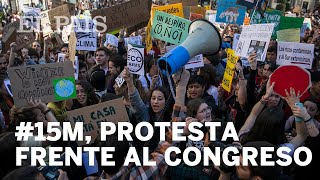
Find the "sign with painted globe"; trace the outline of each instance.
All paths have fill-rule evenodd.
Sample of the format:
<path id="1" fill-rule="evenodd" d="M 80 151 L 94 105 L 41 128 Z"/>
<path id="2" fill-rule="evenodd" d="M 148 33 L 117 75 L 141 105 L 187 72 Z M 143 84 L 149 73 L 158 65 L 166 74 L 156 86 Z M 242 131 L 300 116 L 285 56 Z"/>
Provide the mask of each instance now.
<path id="1" fill-rule="evenodd" d="M 56 100 L 64 100 L 74 98 L 76 98 L 76 92 L 75 83 L 75 79 L 73 78 L 59 78 L 61 79 L 56 79 L 53 81 L 54 85 L 55 97 Z"/>

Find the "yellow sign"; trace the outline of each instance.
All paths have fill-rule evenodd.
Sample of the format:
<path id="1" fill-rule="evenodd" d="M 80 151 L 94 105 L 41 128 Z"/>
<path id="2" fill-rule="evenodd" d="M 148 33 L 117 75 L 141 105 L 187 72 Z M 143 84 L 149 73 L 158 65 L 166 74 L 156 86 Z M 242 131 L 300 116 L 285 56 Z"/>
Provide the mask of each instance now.
<path id="1" fill-rule="evenodd" d="M 152 26 L 151 25 L 151 20 L 149 20 L 146 31 L 146 37 L 145 41 L 146 47 L 146 51 L 147 53 L 151 50 L 153 46 L 152 45 L 151 30 Z"/>
<path id="2" fill-rule="evenodd" d="M 231 49 L 227 49 L 227 62 L 225 71 L 224 76 L 222 82 L 222 86 L 226 91 L 230 92 L 231 90 L 233 77 L 234 77 L 235 66 L 239 58 L 239 57 L 235 55 L 235 51 Z"/>
<path id="3" fill-rule="evenodd" d="M 206 10 L 211 10 L 211 6 L 209 5 L 205 6 L 204 6 Z"/>
<path id="4" fill-rule="evenodd" d="M 182 18 L 184 18 L 183 8 L 182 3 L 178 3 L 176 4 L 172 4 L 164 6 L 162 6 L 152 7 L 151 12 L 151 21 L 153 21 L 154 14 L 156 10 L 164 12 L 170 14 L 181 17 Z"/>

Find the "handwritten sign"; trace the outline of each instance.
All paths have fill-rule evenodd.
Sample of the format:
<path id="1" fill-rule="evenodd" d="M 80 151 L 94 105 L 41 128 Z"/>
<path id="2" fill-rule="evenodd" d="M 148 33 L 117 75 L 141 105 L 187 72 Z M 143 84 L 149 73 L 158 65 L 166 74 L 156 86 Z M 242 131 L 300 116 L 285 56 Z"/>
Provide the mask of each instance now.
<path id="1" fill-rule="evenodd" d="M 222 82 L 222 86 L 226 91 L 231 92 L 232 82 L 234 76 L 234 72 L 235 66 L 239 58 L 240 57 L 236 56 L 234 50 L 230 49 L 227 49 L 227 61 L 226 68 L 224 74 L 224 76 Z"/>
<path id="2" fill-rule="evenodd" d="M 143 75 L 144 75 L 144 49 L 143 47 L 135 46 L 128 44 L 127 64 L 128 67 L 130 72 L 134 74 Z"/>
<path id="3" fill-rule="evenodd" d="M 67 112 L 67 116 L 73 127 L 74 128 L 76 122 L 83 122 L 83 135 L 86 136 L 91 136 L 91 142 L 94 142 L 95 140 L 98 136 L 100 134 L 101 122 L 112 122 L 116 124 L 119 122 L 128 122 L 129 120 L 126 109 L 121 98 L 113 100 L 86 107 Z M 86 144 L 85 141 L 77 141 L 78 145 L 81 146 Z"/>
<path id="4" fill-rule="evenodd" d="M 127 2 L 119 4 L 115 6 L 110 7 L 96 10 L 92 11 L 92 18 L 99 16 L 106 17 L 106 21 L 105 21 L 100 18 L 95 19 L 100 23 L 106 24 L 107 26 L 107 32 L 110 32 L 117 29 L 125 27 L 129 27 L 137 24 L 141 22 L 148 21 L 150 17 L 150 11 L 151 5 L 149 8 L 149 4 L 144 1 L 146 0 L 132 0 Z M 97 28 L 99 31 L 103 31 L 102 27 L 98 26 Z"/>
<path id="5" fill-rule="evenodd" d="M 50 35 L 53 31 L 51 27 L 50 19 L 49 18 L 48 11 L 43 11 L 40 13 L 41 21 L 41 28 L 43 32 L 43 35 L 46 36 Z"/>
<path id="6" fill-rule="evenodd" d="M 296 65 L 302 68 L 307 69 L 311 69 L 312 67 L 313 60 L 314 56 L 314 44 L 297 43 L 287 42 L 278 42 L 277 64 L 280 65 Z"/>
<path id="7" fill-rule="evenodd" d="M 277 31 L 277 41 L 288 42 L 298 42 L 299 44 L 300 40 L 300 29 L 298 28 L 294 28 L 296 29 L 288 29 Z"/>
<path id="8" fill-rule="evenodd" d="M 158 11 L 156 11 L 152 26 L 151 36 L 158 39 L 174 44 L 181 44 L 188 36 L 188 31 L 191 21 L 175 16 L 165 13 Z"/>
<path id="9" fill-rule="evenodd" d="M 282 12 L 277 10 L 268 10 L 264 12 L 264 18 L 262 18 L 261 13 L 257 11 L 252 15 L 251 24 L 259 24 L 270 23 L 274 23 L 275 25 L 272 35 L 272 39 L 276 39 L 277 38 L 277 34 L 276 33 L 279 29 L 280 21 L 282 17 Z"/>
<path id="10" fill-rule="evenodd" d="M 61 63 L 55 63 L 36 65 L 17 67 L 13 67 L 8 69 L 9 76 L 12 83 L 12 87 L 13 97 L 15 104 L 20 107 L 27 105 L 27 98 L 31 97 L 42 100 L 44 103 L 61 101 L 54 95 L 57 94 L 61 97 L 63 97 L 66 99 L 72 99 L 76 97 L 73 93 L 73 89 L 75 92 L 75 85 L 74 81 L 70 81 L 69 77 L 74 79 L 73 66 L 72 62 L 69 61 Z M 54 81 L 59 80 L 60 81 Z"/>
<path id="11" fill-rule="evenodd" d="M 168 0 L 168 3 L 171 4 L 182 3 L 184 7 L 185 6 L 197 6 L 198 4 L 198 0 Z"/>
<path id="12" fill-rule="evenodd" d="M 259 61 L 264 61 L 263 57 L 265 57 L 272 33 L 273 32 L 274 24 L 253 24 L 255 25 L 250 25 L 244 26 L 242 31 L 235 51 L 237 56 L 245 57 L 249 57 L 250 53 L 251 53 L 256 50 L 258 56 L 262 58 L 258 58 Z"/>
<path id="13" fill-rule="evenodd" d="M 180 3 L 176 4 L 173 4 L 164 6 L 160 6 L 152 7 L 151 12 L 151 20 L 155 19 L 154 18 L 154 14 L 155 16 L 156 11 L 159 11 L 170 14 L 181 17 L 182 18 L 184 17 L 183 8 L 182 4 Z"/>
<path id="14" fill-rule="evenodd" d="M 66 3 L 65 5 L 60 6 L 56 8 L 49 10 L 48 13 L 49 19 L 52 27 L 54 27 L 54 29 L 59 28 L 61 27 L 57 27 L 57 19 L 54 17 L 63 16 L 70 19 L 71 16 L 70 15 L 69 7 Z M 60 19 L 60 24 L 66 24 L 65 19 L 63 18 Z"/>
<path id="15" fill-rule="evenodd" d="M 82 19 L 74 18 L 74 30 L 76 34 L 77 43 L 76 44 L 76 50 L 96 51 L 97 47 L 97 40 L 96 23 L 94 20 L 88 19 Z"/>

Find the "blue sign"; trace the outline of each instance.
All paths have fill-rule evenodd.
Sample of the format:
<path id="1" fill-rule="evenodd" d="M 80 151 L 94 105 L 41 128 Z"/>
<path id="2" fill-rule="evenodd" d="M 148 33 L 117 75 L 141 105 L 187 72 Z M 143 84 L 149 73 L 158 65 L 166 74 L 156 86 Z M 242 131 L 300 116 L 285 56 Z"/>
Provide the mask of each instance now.
<path id="1" fill-rule="evenodd" d="M 236 0 L 220 0 L 218 3 L 217 13 L 216 18 L 216 22 L 221 22 L 229 24 L 235 24 L 242 25 L 244 21 L 246 13 L 246 9 L 248 9 L 244 6 L 238 5 L 236 5 Z"/>

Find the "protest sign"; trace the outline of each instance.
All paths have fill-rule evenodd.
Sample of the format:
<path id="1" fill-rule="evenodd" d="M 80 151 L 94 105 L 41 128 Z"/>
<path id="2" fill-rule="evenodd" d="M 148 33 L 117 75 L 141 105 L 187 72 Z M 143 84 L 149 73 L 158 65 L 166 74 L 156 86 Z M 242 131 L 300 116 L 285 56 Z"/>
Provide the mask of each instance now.
<path id="1" fill-rule="evenodd" d="M 235 1 L 225 0 L 220 0 L 218 3 L 217 13 L 216 18 L 216 22 L 223 22 L 229 24 L 236 24 L 241 25 L 243 24 L 246 12 L 246 7 L 244 6 L 237 5 L 236 6 Z"/>
<path id="2" fill-rule="evenodd" d="M 65 60 L 65 54 L 63 53 L 58 53 L 58 58 L 57 62 L 64 62 Z"/>
<path id="3" fill-rule="evenodd" d="M 279 30 L 288 29 L 292 29 L 299 28 L 299 30 L 302 26 L 304 19 L 304 18 L 288 17 L 282 16 L 280 20 Z"/>
<path id="4" fill-rule="evenodd" d="M 245 6 L 249 9 L 254 9 L 255 5 L 257 8 L 257 10 L 262 11 L 264 11 L 266 6 L 267 6 L 269 0 L 236 0 L 236 4 L 240 5 Z"/>
<path id="5" fill-rule="evenodd" d="M 64 43 L 61 38 L 59 34 L 56 32 L 55 31 L 54 36 L 56 40 L 59 45 L 63 45 Z"/>
<path id="6" fill-rule="evenodd" d="M 3 36 L 2 43 L 2 52 L 6 52 L 10 50 L 10 45 L 11 43 L 16 41 L 16 37 L 17 35 L 16 31 L 14 27 L 11 27 L 4 37 Z"/>
<path id="7" fill-rule="evenodd" d="M 61 63 L 55 63 L 36 65 L 15 67 L 9 68 L 8 72 L 11 82 L 15 82 L 10 86 L 12 87 L 13 97 L 16 106 L 22 107 L 27 105 L 27 98 L 34 97 L 32 98 L 39 99 L 45 103 L 51 102 L 55 102 L 67 99 L 72 99 L 76 97 L 74 75 L 72 62 L 69 61 Z"/>
<path id="8" fill-rule="evenodd" d="M 63 16 L 64 18 L 62 18 L 58 21 L 60 21 L 60 24 L 66 24 L 66 20 L 65 18 L 70 19 L 71 16 L 70 15 L 69 6 L 66 4 L 55 8 L 48 11 L 48 15 L 51 25 L 54 29 L 59 28 L 61 27 L 57 27 L 57 23 L 56 25 L 57 19 L 55 17 Z"/>
<path id="9" fill-rule="evenodd" d="M 156 11 L 152 26 L 151 35 L 152 37 L 177 45 L 182 43 L 188 36 L 188 31 L 191 21 L 175 16 L 165 13 L 158 11 Z"/>
<path id="10" fill-rule="evenodd" d="M 28 28 L 31 27 L 33 27 L 35 29 L 40 30 L 40 26 L 39 28 L 38 25 L 37 21 L 40 21 L 40 15 L 41 9 L 32 7 L 23 7 L 22 11 L 23 11 L 24 14 L 22 18 L 23 19 L 23 23 L 25 26 L 26 24 Z"/>
<path id="11" fill-rule="evenodd" d="M 76 50 L 76 46 L 77 40 L 76 35 L 74 31 L 72 31 L 70 35 L 68 46 L 69 54 L 69 60 L 73 62 L 75 61 Z"/>
<path id="12" fill-rule="evenodd" d="M 149 20 L 148 25 L 146 29 L 146 39 L 145 37 L 146 50 L 147 54 L 150 50 L 152 50 L 153 47 L 151 35 L 151 28 L 152 28 L 151 24 L 151 20 Z"/>
<path id="13" fill-rule="evenodd" d="M 10 80 L 6 79 L 5 81 L 4 79 L 4 84 L 7 90 L 11 97 L 13 97 L 11 85 Z"/>
<path id="14" fill-rule="evenodd" d="M 185 19 L 189 19 L 191 13 L 200 14 L 204 16 L 206 15 L 206 9 L 204 7 L 192 6 L 184 6 L 183 9 L 184 17 Z"/>
<path id="15" fill-rule="evenodd" d="M 300 42 L 300 29 L 298 28 L 294 28 L 296 29 L 288 29 L 277 31 L 277 41 L 288 42 Z"/>
<path id="16" fill-rule="evenodd" d="M 235 66 L 239 58 L 239 57 L 235 55 L 235 51 L 231 49 L 227 49 L 227 61 L 226 68 L 224 74 L 224 75 L 221 86 L 222 86 L 222 88 L 229 92 L 231 92 L 232 82 L 234 76 Z"/>
<path id="17" fill-rule="evenodd" d="M 3 27 L 3 36 L 5 36 L 8 31 L 9 33 L 9 29 L 13 27 L 15 30 L 19 31 L 20 29 L 20 21 L 15 21 L 13 22 L 8 24 Z"/>
<path id="18" fill-rule="evenodd" d="M 133 36 L 126 38 L 124 38 L 125 44 L 125 46 L 128 46 L 128 44 L 137 45 L 142 45 L 142 38 L 139 34 L 139 36 Z"/>
<path id="19" fill-rule="evenodd" d="M 274 23 L 275 25 L 272 35 L 272 39 L 276 39 L 277 38 L 277 34 L 276 33 L 279 29 L 280 21 L 282 16 L 282 12 L 277 10 L 268 10 L 264 12 L 264 17 L 263 19 L 260 13 L 260 12 L 255 11 L 254 15 L 253 13 L 252 15 L 251 24 L 259 24 L 270 23 Z"/>
<path id="20" fill-rule="evenodd" d="M 64 26 L 61 34 L 62 34 L 61 38 L 64 43 L 68 43 L 69 39 L 69 35 L 71 34 L 72 28 L 72 24 L 66 26 Z"/>
<path id="21" fill-rule="evenodd" d="M 92 18 L 94 18 L 98 16 L 106 17 L 106 21 L 101 18 L 96 18 L 97 22 L 108 25 L 107 26 L 107 32 L 110 32 L 120 28 L 133 26 L 134 25 L 139 24 L 137 23 L 148 21 L 150 17 L 150 10 L 151 6 L 149 7 L 148 3 L 145 2 L 145 0 L 132 0 L 127 2 L 119 4 L 114 6 L 101 9 L 99 9 L 92 11 Z M 102 32 L 103 28 L 103 27 L 98 26 L 97 29 Z"/>
<path id="22" fill-rule="evenodd" d="M 120 99 L 117 99 L 82 108 L 71 111 L 67 111 L 67 115 L 69 122 L 71 122 L 72 127 L 74 128 L 76 122 L 83 122 L 83 135 L 86 136 L 91 136 L 91 143 L 94 142 L 100 133 L 101 122 L 111 122 L 116 124 L 119 122 L 128 122 L 129 120 L 125 106 L 124 106 L 122 98 L 118 98 Z M 78 141 L 78 146 L 86 145 L 86 141 Z"/>
<path id="23" fill-rule="evenodd" d="M 160 11 L 163 12 L 177 16 L 181 17 L 182 19 L 184 16 L 183 7 L 181 3 L 177 3 L 179 4 L 174 4 L 163 6 L 152 7 L 151 14 L 151 19 L 153 22 L 154 16 L 156 11 Z"/>
<path id="24" fill-rule="evenodd" d="M 243 24 L 246 25 L 250 25 L 250 17 L 245 17 L 244 22 Z"/>
<path id="25" fill-rule="evenodd" d="M 232 48 L 234 51 L 236 49 L 238 42 L 240 38 L 240 34 L 234 34 Z"/>
<path id="26" fill-rule="evenodd" d="M 303 25 L 302 25 L 300 33 L 300 37 L 304 37 L 305 32 L 308 27 L 311 31 L 312 30 L 311 19 L 309 18 L 304 18 Z"/>
<path id="27" fill-rule="evenodd" d="M 43 11 L 40 13 L 41 21 L 41 27 L 43 34 L 43 36 L 47 36 L 53 32 L 53 31 L 51 27 L 50 19 L 49 18 L 48 11 Z"/>
<path id="28" fill-rule="evenodd" d="M 208 16 L 208 20 L 213 24 L 217 23 L 216 22 L 216 14 L 212 14 Z"/>
<path id="29" fill-rule="evenodd" d="M 18 50 L 22 49 L 22 48 L 26 47 L 30 44 L 35 41 L 36 38 L 34 33 L 32 32 L 28 32 L 30 33 L 17 33 L 16 40 L 17 47 L 15 48 Z"/>
<path id="30" fill-rule="evenodd" d="M 182 3 L 184 7 L 185 6 L 197 6 L 198 4 L 198 0 L 168 0 L 168 3 L 171 4 Z"/>
<path id="31" fill-rule="evenodd" d="M 88 19 L 82 19 L 74 18 L 73 21 L 74 26 L 74 30 L 76 34 L 77 43 L 76 44 L 76 50 L 96 51 L 97 47 L 97 40 L 96 23 L 94 20 Z"/>
<path id="32" fill-rule="evenodd" d="M 202 19 L 203 17 L 203 15 L 202 14 L 190 13 L 190 15 L 189 20 L 192 21 L 198 19 Z"/>
<path id="33" fill-rule="evenodd" d="M 235 51 L 237 56 L 246 57 L 247 57 L 254 51 L 256 51 L 257 55 L 257 60 L 260 61 L 264 61 L 263 57 L 265 56 L 270 40 L 273 31 L 274 25 L 273 23 L 269 24 L 257 24 L 244 26 L 242 31 Z"/>
<path id="34" fill-rule="evenodd" d="M 304 94 L 311 86 L 312 85 L 311 81 L 311 77 L 310 73 L 306 70 L 298 66 L 292 65 L 285 65 L 287 66 L 282 66 L 278 68 L 271 74 L 270 79 L 270 84 L 275 83 L 273 90 L 283 98 L 287 97 L 286 96 L 285 90 L 289 91 L 290 93 L 290 88 L 294 88 L 296 93 L 300 91 L 300 96 Z"/>
<path id="35" fill-rule="evenodd" d="M 104 45 L 106 48 L 108 44 L 110 44 L 114 46 L 118 47 L 118 38 L 115 36 L 111 34 L 106 34 L 106 43 L 105 41 Z"/>
<path id="36" fill-rule="evenodd" d="M 116 82 L 118 87 L 120 88 L 123 84 L 125 81 L 122 75 L 122 73 L 120 73 L 120 75 L 115 79 L 115 83 Z"/>
<path id="37" fill-rule="evenodd" d="M 127 62 L 127 66 L 128 66 L 130 72 L 134 74 L 143 75 L 144 75 L 144 48 L 140 46 L 134 46 L 130 44 L 128 44 Z"/>
<path id="38" fill-rule="evenodd" d="M 307 69 L 311 69 L 312 67 L 313 60 L 314 56 L 314 44 L 297 43 L 287 42 L 278 42 L 277 57 L 277 64 L 280 65 L 296 65 L 303 68 Z"/>
<path id="39" fill-rule="evenodd" d="M 146 21 L 142 22 L 128 28 L 126 28 L 126 33 L 128 34 L 132 34 L 132 33 L 141 29 L 147 26 L 148 22 L 149 21 Z"/>

